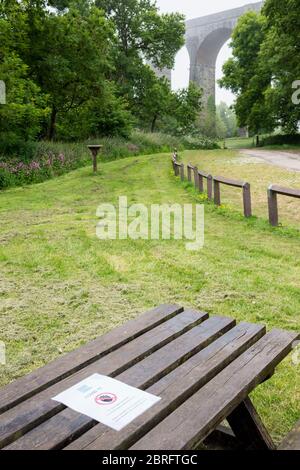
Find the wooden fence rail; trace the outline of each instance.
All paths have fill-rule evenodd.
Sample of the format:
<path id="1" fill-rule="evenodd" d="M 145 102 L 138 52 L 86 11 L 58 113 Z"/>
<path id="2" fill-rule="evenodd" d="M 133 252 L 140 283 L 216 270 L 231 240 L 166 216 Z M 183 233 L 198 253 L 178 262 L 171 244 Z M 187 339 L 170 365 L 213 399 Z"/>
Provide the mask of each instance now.
<path id="1" fill-rule="evenodd" d="M 219 176 L 215 177 L 200 170 L 195 166 L 190 163 L 187 166 L 187 177 L 189 182 L 192 182 L 192 176 L 194 173 L 194 182 L 196 190 L 202 193 L 204 192 L 204 179 L 207 179 L 207 193 L 209 201 L 213 199 L 213 192 L 215 205 L 221 206 L 221 184 L 242 189 L 243 193 L 243 197 L 244 217 L 252 217 L 251 188 L 249 183 Z M 300 199 L 300 190 L 296 189 L 285 188 L 278 185 L 271 185 L 268 189 L 268 199 L 269 221 L 272 226 L 278 226 L 279 222 L 278 209 L 278 200 L 277 196 L 281 195 Z M 180 176 L 182 182 L 185 178 L 184 164 L 179 163 L 177 160 L 177 151 L 174 151 L 172 162 L 173 168 L 176 176 Z"/>
<path id="2" fill-rule="evenodd" d="M 213 177 L 214 185 L 214 201 L 216 205 L 221 206 L 221 200 L 220 185 L 222 184 L 233 187 L 241 188 L 243 191 L 243 195 L 244 217 L 251 217 L 252 215 L 251 195 L 250 184 L 246 182 L 239 181 L 227 178 L 221 177 Z"/>
<path id="3" fill-rule="evenodd" d="M 278 226 L 279 222 L 278 209 L 278 201 L 277 194 L 286 196 L 300 199 L 300 190 L 294 189 L 285 188 L 277 185 L 271 185 L 268 189 L 268 199 L 269 217 L 269 221 L 272 226 Z"/>
<path id="4" fill-rule="evenodd" d="M 176 161 L 175 160 L 174 165 L 175 176 L 180 176 L 182 182 L 183 180 L 184 182 L 184 164 L 181 164 Z"/>

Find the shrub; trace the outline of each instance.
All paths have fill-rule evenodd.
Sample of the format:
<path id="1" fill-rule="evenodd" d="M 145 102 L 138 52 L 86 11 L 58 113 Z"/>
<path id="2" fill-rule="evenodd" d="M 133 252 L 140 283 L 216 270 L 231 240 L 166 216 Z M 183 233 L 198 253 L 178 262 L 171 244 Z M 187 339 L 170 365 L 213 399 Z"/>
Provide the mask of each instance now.
<path id="1" fill-rule="evenodd" d="M 274 135 L 266 137 L 261 141 L 261 146 L 272 145 L 299 145 L 300 143 L 300 134 L 285 135 L 283 134 L 276 134 L 278 135 Z"/>

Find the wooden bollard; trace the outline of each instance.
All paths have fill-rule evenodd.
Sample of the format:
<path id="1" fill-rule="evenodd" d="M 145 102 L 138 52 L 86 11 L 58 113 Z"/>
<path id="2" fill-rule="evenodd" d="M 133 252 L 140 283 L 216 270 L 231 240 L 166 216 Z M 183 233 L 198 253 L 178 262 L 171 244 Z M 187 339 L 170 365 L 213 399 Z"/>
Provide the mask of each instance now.
<path id="1" fill-rule="evenodd" d="M 97 156 L 99 152 L 103 147 L 102 145 L 88 145 L 88 147 L 92 154 L 93 162 L 93 170 L 95 174 L 97 171 Z"/>

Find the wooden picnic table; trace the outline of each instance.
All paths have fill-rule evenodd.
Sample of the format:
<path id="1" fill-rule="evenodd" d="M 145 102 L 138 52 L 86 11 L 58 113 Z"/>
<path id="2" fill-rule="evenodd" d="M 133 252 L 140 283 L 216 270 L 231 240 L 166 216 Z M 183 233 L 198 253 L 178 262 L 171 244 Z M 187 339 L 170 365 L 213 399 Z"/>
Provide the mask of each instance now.
<path id="1" fill-rule="evenodd" d="M 175 305 L 162 305 L 117 328 L 82 347 L 17 380 L 1 389 L 0 398 L 0 447 L 6 449 L 126 449 L 167 450 L 192 449 L 213 433 L 226 418 L 239 443 L 245 448 L 274 449 L 274 444 L 248 396 L 258 385 L 272 376 L 275 368 L 291 350 L 293 342 L 298 338 L 297 333 L 276 329 L 267 333 L 264 326 L 243 322 L 238 324 L 231 318 L 216 316 Z M 118 432 L 51 399 L 59 393 L 95 373 L 110 376 L 130 385 L 147 391 L 161 397 L 160 401 Z"/>

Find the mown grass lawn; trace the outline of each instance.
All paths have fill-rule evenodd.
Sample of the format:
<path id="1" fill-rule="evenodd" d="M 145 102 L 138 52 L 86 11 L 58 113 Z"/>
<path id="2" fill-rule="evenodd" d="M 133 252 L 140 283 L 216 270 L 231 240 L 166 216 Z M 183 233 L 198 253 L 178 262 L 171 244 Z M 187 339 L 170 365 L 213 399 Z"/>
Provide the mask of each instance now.
<path id="1" fill-rule="evenodd" d="M 205 203 L 206 222 L 205 229 L 206 238 L 204 250 L 196 252 L 186 252 L 185 241 L 100 241 L 95 234 L 97 205 L 104 202 L 117 203 L 119 195 L 127 195 L 129 203 L 188 203 L 202 200 L 192 189 L 183 184 L 172 175 L 169 154 L 143 157 L 134 157 L 101 165 L 98 176 L 93 176 L 90 168 L 84 168 L 43 184 L 8 190 L 0 194 L 0 266 L 0 323 L 1 339 L 7 346 L 7 365 L 0 368 L 0 381 L 2 385 L 101 334 L 119 324 L 160 303 L 174 302 L 242 320 L 264 323 L 270 328 L 275 326 L 299 331 L 300 289 L 300 236 L 297 231 L 286 231 L 270 229 L 267 222 L 254 220 L 246 221 L 234 212 Z M 254 400 L 276 440 L 280 439 L 300 416 L 300 367 L 293 364 L 290 356 L 283 363 L 274 377 L 255 392 Z M 183 158 L 214 164 L 219 160 L 228 171 L 235 153 L 211 152 L 186 153 Z M 244 168 L 241 163 L 231 168 Z M 256 171 L 260 174 L 262 164 Z"/>

